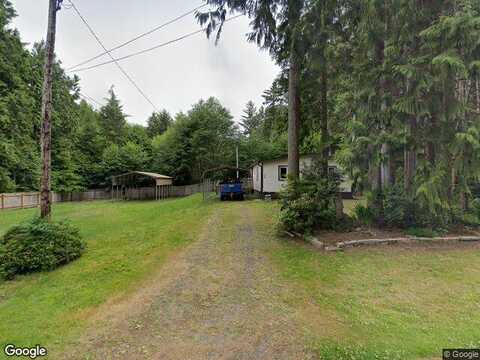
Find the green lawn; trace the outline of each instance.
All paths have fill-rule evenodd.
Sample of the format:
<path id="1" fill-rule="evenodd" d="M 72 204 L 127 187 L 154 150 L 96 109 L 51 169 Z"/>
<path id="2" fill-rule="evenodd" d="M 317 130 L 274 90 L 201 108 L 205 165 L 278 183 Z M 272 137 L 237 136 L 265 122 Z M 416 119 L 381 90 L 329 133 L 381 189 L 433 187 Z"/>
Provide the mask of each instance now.
<path id="1" fill-rule="evenodd" d="M 298 314 L 297 318 L 307 337 L 307 346 L 317 352 L 322 360 L 398 360 L 438 358 L 443 347 L 480 347 L 480 251 L 478 247 L 450 249 L 405 249 L 394 247 L 359 249 L 343 253 L 325 254 L 293 241 L 279 238 L 275 226 L 278 205 L 274 202 L 253 201 L 246 203 L 254 211 L 251 220 L 264 241 L 266 258 L 271 260 L 280 280 L 278 285 L 290 289 L 283 300 Z M 203 202 L 200 196 L 157 202 L 115 202 L 70 203 L 54 206 L 55 219 L 69 218 L 80 227 L 89 248 L 82 258 L 53 272 L 19 277 L 14 281 L 0 283 L 0 343 L 23 345 L 42 344 L 52 353 L 60 350 L 81 334 L 91 322 L 99 305 L 112 298 L 125 296 L 138 288 L 173 255 L 197 237 L 216 202 Z M 37 210 L 0 211 L 0 234 L 12 225 L 32 216 Z M 234 207 L 236 203 L 222 204 Z"/>
<path id="2" fill-rule="evenodd" d="M 439 358 L 442 348 L 457 347 L 480 347 L 480 249 L 476 247 L 435 250 L 421 249 L 411 250 L 392 247 L 362 249 L 341 253 L 325 254 L 287 240 L 279 240 L 274 248 L 269 251 L 284 279 L 297 290 L 291 297 L 284 300 L 305 313 L 304 324 L 310 340 L 309 346 L 314 348 L 323 360 L 345 359 L 352 360 Z M 258 203 L 257 217 L 266 231 L 270 231 L 272 237 L 276 237 L 273 227 L 272 210 L 276 205 Z"/>
<path id="3" fill-rule="evenodd" d="M 50 352 L 60 349 L 67 343 L 81 333 L 82 329 L 87 326 L 89 317 L 98 305 L 115 296 L 121 296 L 133 291 L 157 269 L 163 264 L 170 255 L 187 244 L 197 236 L 212 207 L 201 199 L 201 195 L 186 198 L 156 202 L 91 202 L 59 204 L 54 207 L 54 219 L 68 218 L 79 227 L 87 243 L 87 250 L 82 258 L 53 272 L 18 277 L 13 281 L 0 283 L 0 345 L 11 342 L 17 346 L 39 344 L 48 348 Z M 38 210 L 32 209 L 0 212 L 0 236 L 10 226 L 33 216 Z"/>

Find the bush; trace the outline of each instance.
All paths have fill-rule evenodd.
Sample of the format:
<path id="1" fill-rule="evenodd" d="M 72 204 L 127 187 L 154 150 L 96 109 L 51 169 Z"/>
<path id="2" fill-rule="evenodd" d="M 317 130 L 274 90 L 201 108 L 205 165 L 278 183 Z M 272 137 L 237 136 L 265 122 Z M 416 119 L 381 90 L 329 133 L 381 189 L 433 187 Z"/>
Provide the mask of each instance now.
<path id="1" fill-rule="evenodd" d="M 366 225 L 372 225 L 375 221 L 375 215 L 371 208 L 359 203 L 353 208 L 353 217 L 359 222 Z"/>
<path id="2" fill-rule="evenodd" d="M 405 194 L 403 190 L 398 186 L 394 186 L 384 191 L 384 220 L 386 225 L 390 227 L 407 227 L 412 225 L 415 223 L 414 210 L 415 207 L 413 203 Z"/>
<path id="3" fill-rule="evenodd" d="M 311 233 L 315 229 L 332 229 L 337 226 L 335 202 L 339 184 L 339 178 L 335 175 L 330 175 L 326 177 L 320 175 L 315 170 L 311 170 L 304 173 L 301 179 L 294 181 L 289 180 L 287 186 L 281 193 L 281 206 L 280 221 L 284 229 L 288 231 L 293 231 L 301 233 Z"/>
<path id="4" fill-rule="evenodd" d="M 78 229 L 69 223 L 61 222 L 51 222 L 36 217 L 35 219 L 13 227 L 0 239 L 0 277 L 7 279 L 12 279 L 18 274 L 23 274 L 42 271 L 50 271 L 81 256 L 85 248 Z"/>
<path id="5" fill-rule="evenodd" d="M 438 231 L 428 228 L 420 228 L 414 227 L 412 228 L 408 228 L 406 232 L 409 235 L 417 237 L 431 238 L 439 236 L 443 234 L 443 232 L 442 231 Z"/>
<path id="6" fill-rule="evenodd" d="M 457 222 L 461 222 L 461 214 L 456 208 L 450 207 L 436 206 L 434 209 L 426 207 L 414 198 L 406 195 L 402 187 L 398 184 L 384 190 L 381 194 L 375 192 L 368 194 L 367 206 L 357 205 L 354 209 L 354 215 L 359 222 L 366 225 L 376 224 L 388 227 L 405 228 L 431 228 L 444 229 L 453 223 Z M 383 207 L 374 206 L 379 203 L 383 205 Z"/>
<path id="7" fill-rule="evenodd" d="M 471 205 L 472 211 L 475 216 L 479 219 L 480 219 L 480 198 L 476 198 L 472 200 Z"/>

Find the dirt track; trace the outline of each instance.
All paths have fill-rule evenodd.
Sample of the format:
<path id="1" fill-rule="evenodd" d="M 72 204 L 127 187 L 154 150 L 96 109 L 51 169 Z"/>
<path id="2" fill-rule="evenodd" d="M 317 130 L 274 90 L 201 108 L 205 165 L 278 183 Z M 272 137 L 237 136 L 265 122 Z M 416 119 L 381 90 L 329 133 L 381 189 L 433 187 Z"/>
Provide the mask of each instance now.
<path id="1" fill-rule="evenodd" d="M 169 261 L 142 290 L 127 299 L 105 306 L 98 320 L 98 328 L 92 329 L 66 354 L 65 358 L 90 359 L 301 359 L 314 358 L 305 352 L 303 336 L 294 319 L 294 311 L 283 301 L 287 286 L 279 280 L 264 251 L 266 242 L 272 241 L 255 226 L 255 217 L 247 203 L 227 203 L 218 208 L 206 226 L 202 236 L 183 253 Z"/>

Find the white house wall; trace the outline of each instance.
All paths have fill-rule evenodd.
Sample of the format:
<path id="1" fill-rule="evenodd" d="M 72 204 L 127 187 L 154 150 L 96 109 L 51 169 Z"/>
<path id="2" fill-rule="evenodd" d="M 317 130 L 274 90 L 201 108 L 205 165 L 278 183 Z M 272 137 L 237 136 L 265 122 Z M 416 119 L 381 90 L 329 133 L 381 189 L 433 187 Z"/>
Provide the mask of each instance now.
<path id="1" fill-rule="evenodd" d="M 267 193 L 278 193 L 287 182 L 279 180 L 278 172 L 279 166 L 288 166 L 288 159 L 280 159 L 278 160 L 264 162 L 263 167 L 263 191 Z M 253 184 L 254 190 L 260 192 L 261 190 L 261 166 L 255 165 L 253 168 Z M 312 157 L 308 156 L 300 158 L 300 172 L 304 171 L 308 167 L 312 165 Z M 352 181 L 345 175 L 340 187 L 342 192 L 351 192 Z M 329 161 L 329 166 L 340 167 L 333 161 Z"/>

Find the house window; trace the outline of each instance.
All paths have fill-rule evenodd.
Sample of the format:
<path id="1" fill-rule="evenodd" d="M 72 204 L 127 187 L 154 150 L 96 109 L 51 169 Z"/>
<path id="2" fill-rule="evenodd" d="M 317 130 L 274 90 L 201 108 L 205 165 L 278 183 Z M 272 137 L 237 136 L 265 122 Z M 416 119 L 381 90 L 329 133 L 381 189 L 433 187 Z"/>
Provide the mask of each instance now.
<path id="1" fill-rule="evenodd" d="M 334 175 L 338 173 L 337 168 L 336 166 L 329 166 L 328 169 L 328 174 L 330 175 Z"/>
<path id="2" fill-rule="evenodd" d="M 288 166 L 284 165 L 280 165 L 278 168 L 278 177 L 279 181 L 283 181 L 287 180 L 288 172 Z"/>

